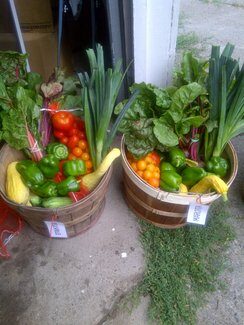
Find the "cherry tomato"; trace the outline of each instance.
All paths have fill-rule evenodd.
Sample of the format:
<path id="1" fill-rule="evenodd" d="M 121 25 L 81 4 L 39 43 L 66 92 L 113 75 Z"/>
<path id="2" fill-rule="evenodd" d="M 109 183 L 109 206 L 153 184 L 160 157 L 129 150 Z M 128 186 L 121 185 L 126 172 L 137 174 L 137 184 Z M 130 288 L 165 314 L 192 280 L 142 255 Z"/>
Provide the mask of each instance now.
<path id="1" fill-rule="evenodd" d="M 67 111 L 59 111 L 61 112 L 57 112 L 53 115 L 52 116 L 52 123 L 54 128 L 61 131 L 67 131 L 71 129 L 73 125 L 74 121 L 74 115 L 71 113 Z"/>
<path id="2" fill-rule="evenodd" d="M 50 116 L 51 115 L 54 115 L 55 114 L 58 109 L 59 111 L 60 105 L 60 103 L 58 102 L 54 101 L 50 103 L 49 102 L 48 108 L 52 111 L 49 111 Z"/>
<path id="3" fill-rule="evenodd" d="M 83 153 L 81 157 L 82 159 L 82 160 L 86 161 L 90 159 L 90 157 L 88 153 Z"/>
<path id="4" fill-rule="evenodd" d="M 65 136 L 61 138 L 60 141 L 61 143 L 66 144 L 68 143 L 69 139 L 69 138 Z"/>
<path id="5" fill-rule="evenodd" d="M 160 157 L 157 153 L 157 152 L 154 151 L 152 152 L 147 156 L 150 156 L 154 161 L 156 165 L 159 165 L 160 161 Z"/>
<path id="6" fill-rule="evenodd" d="M 78 135 L 80 139 L 86 140 L 86 135 L 84 131 L 79 131 Z"/>
<path id="7" fill-rule="evenodd" d="M 72 155 L 73 153 L 76 157 L 80 157 L 82 154 L 82 149 L 78 147 L 74 147 L 72 150 Z"/>
<path id="8" fill-rule="evenodd" d="M 87 160 L 86 162 L 85 160 L 86 168 L 88 169 L 92 169 L 93 165 L 92 166 L 92 161 L 91 160 Z"/>
<path id="9" fill-rule="evenodd" d="M 81 130 L 84 130 L 85 128 L 85 123 L 84 122 L 80 117 L 76 116 L 75 117 L 75 121 L 77 124 L 77 128 Z"/>
<path id="10" fill-rule="evenodd" d="M 78 136 L 74 135 L 70 137 L 68 141 L 67 146 L 71 149 L 75 148 L 78 144 L 79 140 L 80 140 Z"/>
<path id="11" fill-rule="evenodd" d="M 85 150 L 87 147 L 87 142 L 85 140 L 81 140 L 78 142 L 78 146 L 83 150 Z"/>
<path id="12" fill-rule="evenodd" d="M 59 171 L 55 176 L 53 179 L 54 182 L 57 183 L 58 183 L 65 179 L 65 177 L 61 171 Z"/>
<path id="13" fill-rule="evenodd" d="M 56 130 L 55 129 L 53 133 L 54 137 L 55 137 L 59 139 L 61 139 L 61 138 L 65 137 L 65 133 L 61 131 Z"/>
<path id="14" fill-rule="evenodd" d="M 77 158 L 74 154 L 70 153 L 68 157 L 68 160 L 76 160 Z"/>
<path id="15" fill-rule="evenodd" d="M 71 137 L 71 136 L 76 135 L 78 135 L 80 131 L 76 128 L 75 129 L 72 125 L 72 127 L 67 133 L 67 135 Z"/>

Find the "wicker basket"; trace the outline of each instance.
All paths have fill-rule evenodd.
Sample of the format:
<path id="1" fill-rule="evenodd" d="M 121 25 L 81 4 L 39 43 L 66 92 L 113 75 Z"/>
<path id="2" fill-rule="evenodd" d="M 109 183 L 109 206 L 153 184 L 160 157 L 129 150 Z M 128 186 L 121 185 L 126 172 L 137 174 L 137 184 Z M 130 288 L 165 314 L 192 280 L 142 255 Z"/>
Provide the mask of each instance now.
<path id="1" fill-rule="evenodd" d="M 112 172 L 112 166 L 108 171 L 100 182 L 96 189 L 83 199 L 66 207 L 53 209 L 36 207 L 31 207 L 18 204 L 11 201 L 6 197 L 5 192 L 6 167 L 10 162 L 23 159 L 24 158 L 21 152 L 11 148 L 5 144 L 0 151 L 0 195 L 9 206 L 20 214 L 27 223 L 37 232 L 48 237 L 50 236 L 48 230 L 44 221 L 55 221 L 63 223 L 66 229 L 67 235 L 69 237 L 75 236 L 87 230 L 97 221 L 101 214 L 105 205 L 105 195 L 107 191 Z"/>
<path id="2" fill-rule="evenodd" d="M 214 192 L 207 194 L 179 194 L 166 192 L 152 187 L 139 177 L 136 174 L 132 169 L 129 164 L 126 157 L 125 151 L 124 136 L 121 143 L 122 161 L 124 175 L 123 176 L 125 200 L 133 212 L 139 217 L 159 227 L 166 228 L 176 228 L 184 226 L 186 224 L 186 220 L 189 204 L 197 202 L 203 204 L 209 204 L 219 198 L 221 196 Z M 230 186 L 234 180 L 237 173 L 238 163 L 236 152 L 232 144 L 228 143 L 225 150 L 225 156 L 227 156 L 231 165 L 231 169 L 227 178 L 228 185 Z"/>

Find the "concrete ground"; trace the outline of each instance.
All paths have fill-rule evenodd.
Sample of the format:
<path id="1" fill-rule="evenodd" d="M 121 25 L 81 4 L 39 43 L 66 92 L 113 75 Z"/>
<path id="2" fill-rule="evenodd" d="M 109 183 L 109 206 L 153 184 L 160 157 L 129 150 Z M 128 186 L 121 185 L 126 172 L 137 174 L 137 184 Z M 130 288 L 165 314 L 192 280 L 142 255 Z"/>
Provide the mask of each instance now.
<path id="1" fill-rule="evenodd" d="M 101 218 L 88 232 L 69 240 L 58 240 L 45 238 L 33 232 L 27 225 L 20 235 L 12 240 L 8 246 L 12 259 L 0 262 L 1 285 L 0 290 L 0 324 L 7 325 L 17 324 L 22 325 L 75 325 L 79 324 L 86 325 L 148 325 L 146 313 L 148 298 L 144 297 L 138 307 L 129 314 L 120 306 L 121 300 L 143 276 L 144 264 L 143 253 L 138 240 L 138 227 L 137 220 L 125 204 L 121 192 L 121 167 L 119 159 L 115 165 L 112 181 L 107 197 L 106 207 Z M 228 325 L 243 324 L 244 314 L 244 267 L 243 244 L 244 215 L 243 202 L 244 197 L 243 184 L 244 162 L 244 149 L 242 143 L 243 138 L 239 137 L 233 141 L 239 157 L 239 172 L 230 192 L 229 208 L 232 215 L 231 221 L 237 233 L 237 237 L 228 251 L 228 256 L 232 269 L 226 271 L 222 276 L 228 286 L 225 292 L 216 292 L 208 296 L 207 304 L 198 312 L 198 325 L 209 324 Z M 181 0 L 181 6 L 182 20 L 180 28 L 180 35 L 195 32 L 198 38 L 195 45 L 203 55 L 209 55 L 209 44 L 219 44 L 224 45 L 228 40 L 236 45 L 236 56 L 244 59 L 244 6 L 243 1 L 213 1 Z"/>

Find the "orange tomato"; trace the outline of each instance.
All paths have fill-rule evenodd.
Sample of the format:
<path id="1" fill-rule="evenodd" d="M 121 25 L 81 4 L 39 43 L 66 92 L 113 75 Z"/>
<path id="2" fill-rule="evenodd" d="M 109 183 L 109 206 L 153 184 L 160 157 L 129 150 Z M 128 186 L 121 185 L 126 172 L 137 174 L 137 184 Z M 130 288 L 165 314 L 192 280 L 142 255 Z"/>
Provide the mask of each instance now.
<path id="1" fill-rule="evenodd" d="M 92 166 L 92 161 L 91 160 L 87 160 L 86 162 L 85 160 L 86 168 L 88 169 L 92 169 L 93 165 Z"/>
<path id="2" fill-rule="evenodd" d="M 160 173 L 158 172 L 153 172 L 152 177 L 156 179 L 160 179 Z"/>
<path id="3" fill-rule="evenodd" d="M 138 169 L 137 173 L 142 179 L 143 173 L 143 171 L 139 170 Z"/>
<path id="4" fill-rule="evenodd" d="M 87 141 L 85 140 L 80 140 L 78 143 L 79 148 L 81 148 L 83 150 L 87 148 L 88 146 Z"/>
<path id="5" fill-rule="evenodd" d="M 131 168 L 135 171 L 137 171 L 137 166 L 136 162 L 132 162 L 131 164 Z"/>
<path id="6" fill-rule="evenodd" d="M 143 177 L 142 175 L 143 179 L 148 180 L 152 177 L 152 172 L 148 170 L 145 170 L 143 173 Z"/>
<path id="7" fill-rule="evenodd" d="M 154 162 L 153 158 L 149 157 L 151 156 L 146 156 L 145 161 L 149 164 L 154 164 Z"/>
<path id="8" fill-rule="evenodd" d="M 159 179 L 154 178 L 150 178 L 148 181 L 149 184 L 153 187 L 158 188 L 159 187 L 159 183 L 160 183 Z"/>
<path id="9" fill-rule="evenodd" d="M 137 162 L 137 166 L 138 170 L 142 171 L 146 169 L 147 165 L 147 164 L 144 160 L 140 160 Z"/>
<path id="10" fill-rule="evenodd" d="M 87 161 L 91 158 L 90 157 L 89 154 L 85 152 L 85 154 L 84 152 L 81 156 L 82 160 Z"/>
<path id="11" fill-rule="evenodd" d="M 153 164 L 148 164 L 146 168 L 148 171 L 154 172 L 155 169 L 155 165 Z"/>
<path id="12" fill-rule="evenodd" d="M 156 166 L 154 172 L 156 172 L 160 173 L 160 168 Z"/>
<path id="13" fill-rule="evenodd" d="M 76 157 L 80 157 L 82 154 L 82 149 L 80 147 L 76 147 L 72 149 L 72 155 L 73 153 Z"/>
<path id="14" fill-rule="evenodd" d="M 74 154 L 70 153 L 68 156 L 68 160 L 76 160 L 77 158 Z"/>

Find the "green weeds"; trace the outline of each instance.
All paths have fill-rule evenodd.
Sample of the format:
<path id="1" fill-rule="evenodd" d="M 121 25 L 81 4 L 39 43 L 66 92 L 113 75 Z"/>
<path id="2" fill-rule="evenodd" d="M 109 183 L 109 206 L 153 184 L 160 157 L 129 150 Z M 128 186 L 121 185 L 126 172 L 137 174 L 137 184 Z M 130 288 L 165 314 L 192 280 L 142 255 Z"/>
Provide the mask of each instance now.
<path id="1" fill-rule="evenodd" d="M 210 211 L 207 225 L 205 227 L 192 225 L 176 230 L 164 230 L 141 221 L 141 232 L 140 239 L 145 252 L 146 266 L 145 276 L 141 283 L 130 296 L 134 299 L 140 295 L 149 295 L 151 299 L 148 312 L 149 319 L 156 321 L 156 324 L 171 325 L 177 324 L 181 322 L 188 324 L 195 324 L 197 308 L 201 306 L 207 293 L 221 288 L 221 282 L 218 277 L 226 265 L 226 260 L 223 253 L 234 238 L 234 234 L 232 229 L 226 221 L 228 216 L 226 211 L 222 208 L 221 204 L 215 204 Z"/>

